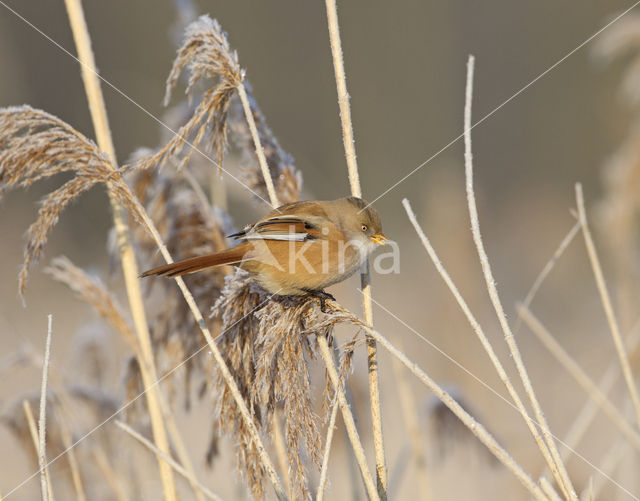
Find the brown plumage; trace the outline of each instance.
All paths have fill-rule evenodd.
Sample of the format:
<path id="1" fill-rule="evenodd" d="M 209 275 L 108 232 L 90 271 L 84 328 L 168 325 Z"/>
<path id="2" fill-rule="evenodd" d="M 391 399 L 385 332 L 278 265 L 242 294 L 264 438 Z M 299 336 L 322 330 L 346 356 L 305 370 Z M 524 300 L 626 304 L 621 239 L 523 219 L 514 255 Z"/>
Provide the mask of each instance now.
<path id="1" fill-rule="evenodd" d="M 156 276 L 164 276 L 172 278 L 186 274 L 193 273 L 211 267 L 228 264 L 235 264 L 241 262 L 244 254 L 244 244 L 237 247 L 213 254 L 195 257 L 183 260 L 149 270 L 140 275 L 141 277 Z"/>
<path id="2" fill-rule="evenodd" d="M 272 211 L 260 220 L 231 236 L 242 242 L 235 247 L 218 253 L 187 259 L 146 271 L 141 277 L 156 276 L 176 277 L 215 266 L 232 264 L 247 270 L 262 287 L 273 294 L 286 295 L 296 295 L 310 293 L 327 296 L 322 292 L 324 288 L 339 282 L 356 272 L 369 254 L 380 244 L 384 244 L 386 238 L 382 233 L 381 221 L 378 213 L 363 200 L 355 197 L 350 197 L 329 201 L 311 201 L 286 204 Z"/>

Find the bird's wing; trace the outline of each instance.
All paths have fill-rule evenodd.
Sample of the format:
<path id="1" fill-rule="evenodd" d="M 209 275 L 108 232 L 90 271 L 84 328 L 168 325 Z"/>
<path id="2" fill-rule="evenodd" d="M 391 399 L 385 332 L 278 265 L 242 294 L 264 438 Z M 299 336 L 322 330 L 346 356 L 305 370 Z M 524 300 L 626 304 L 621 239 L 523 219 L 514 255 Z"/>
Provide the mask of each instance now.
<path id="1" fill-rule="evenodd" d="M 229 236 L 239 240 L 269 240 L 292 241 L 303 241 L 317 238 L 319 234 L 318 228 L 304 218 L 293 215 L 280 215 L 264 218 L 253 225 L 245 227 L 242 231 Z"/>

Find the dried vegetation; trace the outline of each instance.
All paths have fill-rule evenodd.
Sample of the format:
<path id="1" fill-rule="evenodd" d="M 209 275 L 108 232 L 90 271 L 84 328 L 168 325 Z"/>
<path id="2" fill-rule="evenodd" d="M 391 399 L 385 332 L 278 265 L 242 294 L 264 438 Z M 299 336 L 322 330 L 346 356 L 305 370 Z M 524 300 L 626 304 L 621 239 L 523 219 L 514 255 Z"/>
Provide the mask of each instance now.
<path id="1" fill-rule="evenodd" d="M 430 408 L 432 450 L 444 451 L 452 438 L 467 445 L 472 433 L 535 499 L 577 499 L 575 488 L 536 397 L 502 308 L 481 239 L 472 185 L 471 141 L 468 127 L 466 152 L 469 209 L 486 283 L 529 400 L 536 412 L 529 416 L 518 392 L 511 384 L 489 341 L 435 254 L 407 202 L 404 206 L 431 258 L 467 316 L 514 402 L 506 399 L 529 425 L 539 453 L 551 472 L 554 484 L 538 472 L 528 473 L 464 407 L 370 325 L 331 301 L 324 312 L 315 298 L 273 296 L 258 287 L 244 271 L 221 267 L 184 278 L 200 310 L 210 311 L 205 327 L 214 334 L 225 365 L 216 365 L 198 331 L 203 326 L 179 294 L 173 281 L 156 280 L 145 283 L 146 313 L 150 330 L 154 365 L 160 378 L 162 418 L 168 429 L 177 459 L 171 466 L 186 478 L 197 499 L 217 497 L 198 480 L 173 418 L 177 397 L 190 412 L 194 393 L 210 406 L 208 462 L 211 466 L 224 438 L 234 447 L 236 470 L 254 499 L 265 499 L 269 480 L 279 498 L 304 499 L 324 496 L 325 478 L 316 485 L 316 474 L 329 456 L 333 428 L 323 431 L 330 413 L 333 426 L 339 404 L 369 498 L 387 498 L 387 483 L 381 437 L 376 437 L 377 491 L 366 466 L 352 414 L 355 407 L 348 402 L 348 375 L 354 350 L 368 342 L 369 356 L 376 357 L 374 339 L 390 353 L 436 395 L 439 403 Z M 24 294 L 30 266 L 40 258 L 48 236 L 68 204 L 99 183 L 129 212 L 133 226 L 131 238 L 138 259 L 151 266 L 158 263 L 158 243 L 145 222 L 151 219 L 170 255 L 184 258 L 224 249 L 233 224 L 224 207 L 213 206 L 205 182 L 223 172 L 230 140 L 238 151 L 239 179 L 255 197 L 274 200 L 256 149 L 263 152 L 279 200 L 283 203 L 299 200 L 303 181 L 289 154 L 282 149 L 256 103 L 238 60 L 218 22 L 205 15 L 189 24 L 166 83 L 166 105 L 185 74 L 187 100 L 166 121 L 180 120 L 168 142 L 156 148 L 139 150 L 121 170 L 89 139 L 58 118 L 27 106 L 0 109 L 0 194 L 60 174 L 67 175 L 61 185 L 43 198 L 37 219 L 29 228 L 23 266 L 18 277 L 20 294 Z M 119 423 L 161 459 L 165 453 L 144 439 L 150 433 L 145 404 L 140 341 L 126 311 L 104 283 L 63 257 L 56 257 L 45 270 L 52 278 L 65 284 L 128 344 L 129 356 L 121 360 L 124 376 L 120 389 L 107 388 L 99 370 L 83 385 L 54 374 L 44 404 L 48 415 L 46 439 L 48 459 L 69 458 L 69 474 L 62 488 L 56 475 L 51 476 L 55 489 L 73 489 L 77 499 L 126 499 L 143 495 L 131 451 L 119 453 L 127 438 L 108 423 L 122 411 L 141 434 Z M 637 299 L 636 282 L 622 279 L 638 248 L 635 228 L 640 198 L 629 188 L 639 176 L 637 133 L 633 135 L 607 170 L 606 197 L 602 213 L 619 259 L 618 284 L 629 304 Z M 421 452 L 423 415 L 412 402 L 412 389 L 398 376 L 405 414 L 408 431 L 414 439 L 412 456 L 425 500 L 435 466 Z M 38 456 L 24 411 L 25 404 L 37 408 L 36 399 L 26 394 L 2 409 L 2 422 L 27 452 L 35 469 Z M 602 41 L 600 53 L 609 58 L 638 45 L 640 29 L 635 18 Z M 278 458 L 288 493 L 281 492 L 259 447 L 264 441 Z M 81 354 L 99 368 L 104 350 L 89 342 Z M 334 338 L 334 328 L 343 323 L 353 335 L 340 351 Z M 40 364 L 29 355 L 0 361 L 0 372 L 25 363 Z M 472 60 L 467 90 L 467 126 L 470 122 Z M 243 399 L 239 402 L 224 373 L 227 367 Z M 335 364 L 326 347 L 333 347 L 341 363 L 336 381 Z M 256 126 L 258 144 L 247 120 L 247 109 Z M 638 81 L 635 61 L 626 81 Z M 580 198 L 582 230 L 588 231 Z M 241 402 L 249 409 L 249 421 L 241 411 Z M 163 479 L 165 499 L 173 499 Z M 622 349 L 621 366 L 630 367 Z M 238 91 L 246 92 L 247 101 L 242 103 Z M 176 385 L 177 373 L 181 373 L 183 386 Z M 108 495 L 97 486 L 106 485 Z"/>

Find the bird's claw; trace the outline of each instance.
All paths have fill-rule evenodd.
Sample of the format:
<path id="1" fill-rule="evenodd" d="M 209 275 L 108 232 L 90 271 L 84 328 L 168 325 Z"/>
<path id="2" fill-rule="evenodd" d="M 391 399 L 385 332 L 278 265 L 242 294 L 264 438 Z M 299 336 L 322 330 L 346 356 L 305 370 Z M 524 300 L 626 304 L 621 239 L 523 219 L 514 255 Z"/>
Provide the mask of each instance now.
<path id="1" fill-rule="evenodd" d="M 335 301 L 335 297 L 333 295 L 322 290 L 307 290 L 306 292 L 320 300 L 320 310 L 324 313 L 326 313 L 326 301 L 329 300 Z"/>

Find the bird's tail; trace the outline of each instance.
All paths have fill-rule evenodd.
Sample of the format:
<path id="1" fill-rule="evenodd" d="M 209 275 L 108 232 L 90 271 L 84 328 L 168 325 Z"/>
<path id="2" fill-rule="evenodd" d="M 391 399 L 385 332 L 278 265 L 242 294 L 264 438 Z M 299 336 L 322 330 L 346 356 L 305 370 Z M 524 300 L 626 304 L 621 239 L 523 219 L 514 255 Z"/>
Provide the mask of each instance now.
<path id="1" fill-rule="evenodd" d="M 213 254 L 190 258 L 148 270 L 141 274 L 140 277 L 156 276 L 175 277 L 196 272 L 208 268 L 222 265 L 237 264 L 242 262 L 246 250 L 243 245 Z"/>

